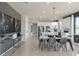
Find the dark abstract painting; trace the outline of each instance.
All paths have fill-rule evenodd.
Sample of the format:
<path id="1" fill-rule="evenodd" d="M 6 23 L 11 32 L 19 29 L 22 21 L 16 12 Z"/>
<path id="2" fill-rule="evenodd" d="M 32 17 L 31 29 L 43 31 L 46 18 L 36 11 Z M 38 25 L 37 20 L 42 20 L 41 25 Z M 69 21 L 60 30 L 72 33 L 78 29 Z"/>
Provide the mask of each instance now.
<path id="1" fill-rule="evenodd" d="M 0 12 L 0 34 L 8 33 L 19 32 L 21 31 L 21 20 L 19 20 L 7 15 Z"/>
<path id="2" fill-rule="evenodd" d="M 16 32 L 20 32 L 21 30 L 21 20 L 15 19 L 15 30 Z"/>

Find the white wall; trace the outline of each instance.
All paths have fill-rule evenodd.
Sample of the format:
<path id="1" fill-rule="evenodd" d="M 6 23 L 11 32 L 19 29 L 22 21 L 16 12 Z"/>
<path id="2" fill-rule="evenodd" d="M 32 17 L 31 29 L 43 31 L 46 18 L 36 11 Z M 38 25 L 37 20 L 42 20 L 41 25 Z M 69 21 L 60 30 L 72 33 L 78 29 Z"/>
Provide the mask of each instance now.
<path id="1" fill-rule="evenodd" d="M 72 38 L 72 42 L 74 42 L 74 15 L 72 15 L 71 18 L 71 32 Z"/>
<path id="2" fill-rule="evenodd" d="M 30 36 L 31 31 L 30 26 L 30 24 L 28 16 L 24 15 L 22 15 L 21 20 L 21 32 L 23 36 L 22 35 L 22 40 L 28 39 Z"/>
<path id="3" fill-rule="evenodd" d="M 21 28 L 22 40 L 25 40 L 25 18 L 22 14 L 21 19 Z"/>

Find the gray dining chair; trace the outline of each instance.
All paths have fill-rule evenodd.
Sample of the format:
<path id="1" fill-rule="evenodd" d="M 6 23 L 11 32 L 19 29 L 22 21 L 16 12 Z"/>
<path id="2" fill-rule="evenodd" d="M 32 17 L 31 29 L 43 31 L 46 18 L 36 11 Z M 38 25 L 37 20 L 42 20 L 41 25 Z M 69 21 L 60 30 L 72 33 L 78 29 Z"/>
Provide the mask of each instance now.
<path id="1" fill-rule="evenodd" d="M 56 50 L 56 39 L 54 37 L 50 37 L 49 40 L 49 49 L 50 47 L 54 48 L 55 52 Z"/>
<path id="2" fill-rule="evenodd" d="M 67 52 L 67 38 L 61 38 L 60 43 L 59 41 L 60 45 L 60 50 L 63 49 L 64 46 L 66 49 Z"/>
<path id="3" fill-rule="evenodd" d="M 45 40 L 43 38 L 40 38 L 41 37 L 41 35 L 40 36 L 38 36 L 38 41 L 39 41 L 39 49 L 43 50 L 44 48 L 48 48 L 48 40 L 50 40 L 48 39 L 48 40 Z M 41 33 L 42 34 L 42 33 Z M 43 35 L 42 35 L 43 36 Z"/>

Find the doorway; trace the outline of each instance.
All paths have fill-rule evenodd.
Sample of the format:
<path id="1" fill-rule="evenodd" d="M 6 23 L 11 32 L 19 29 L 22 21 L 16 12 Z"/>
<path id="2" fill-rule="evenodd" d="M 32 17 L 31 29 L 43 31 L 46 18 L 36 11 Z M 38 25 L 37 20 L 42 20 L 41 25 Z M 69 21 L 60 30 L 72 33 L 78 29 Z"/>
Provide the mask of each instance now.
<path id="1" fill-rule="evenodd" d="M 32 23 L 31 28 L 31 32 L 33 36 L 37 36 L 37 23 Z"/>

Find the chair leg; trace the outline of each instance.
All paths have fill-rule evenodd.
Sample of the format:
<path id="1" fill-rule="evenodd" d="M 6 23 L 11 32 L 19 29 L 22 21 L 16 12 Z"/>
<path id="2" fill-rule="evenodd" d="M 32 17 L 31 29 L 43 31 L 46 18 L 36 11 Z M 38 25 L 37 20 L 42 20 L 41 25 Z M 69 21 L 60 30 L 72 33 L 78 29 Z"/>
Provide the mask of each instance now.
<path id="1" fill-rule="evenodd" d="M 53 47 L 56 52 L 56 49 L 57 45 L 55 44 L 54 43 Z"/>
<path id="2" fill-rule="evenodd" d="M 65 43 L 66 53 L 67 51 L 67 45 Z"/>
<path id="3" fill-rule="evenodd" d="M 60 53 L 61 53 L 63 49 L 61 47 L 60 49 Z"/>
<path id="4" fill-rule="evenodd" d="M 47 46 L 48 52 L 50 48 L 50 43 L 48 41 Z"/>
<path id="5" fill-rule="evenodd" d="M 40 40 L 39 43 L 39 49 L 41 45 L 41 44 Z"/>
<path id="6" fill-rule="evenodd" d="M 60 54 L 63 50 L 63 45 L 60 44 Z"/>
<path id="7" fill-rule="evenodd" d="M 42 41 L 40 46 L 41 50 L 42 51 L 44 47 L 44 43 Z"/>

